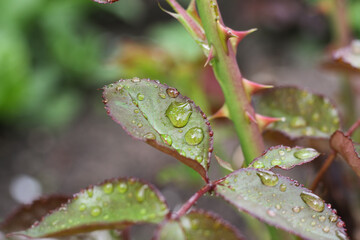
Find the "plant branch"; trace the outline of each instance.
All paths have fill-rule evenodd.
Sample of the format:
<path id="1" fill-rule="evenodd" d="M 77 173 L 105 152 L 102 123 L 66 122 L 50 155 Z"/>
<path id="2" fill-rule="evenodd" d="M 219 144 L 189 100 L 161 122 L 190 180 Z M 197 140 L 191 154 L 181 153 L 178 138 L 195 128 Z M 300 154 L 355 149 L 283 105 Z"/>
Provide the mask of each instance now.
<path id="1" fill-rule="evenodd" d="M 310 188 L 313 191 L 317 188 L 318 184 L 321 180 L 323 176 L 326 172 L 334 160 L 337 154 L 338 153 L 334 150 L 333 149 L 331 153 L 325 161 L 317 175 L 312 184 Z M 348 130 L 344 135 L 350 137 L 356 130 L 356 129 L 360 127 L 360 119 L 358 119 Z"/>
<path id="2" fill-rule="evenodd" d="M 209 183 L 203 187 L 191 197 L 189 199 L 173 216 L 172 219 L 176 219 L 179 218 L 188 212 L 188 211 L 198 200 L 201 197 L 206 193 L 212 190 L 217 185 L 213 183 Z"/>
<path id="3" fill-rule="evenodd" d="M 226 103 L 228 107 L 230 116 L 234 124 L 244 155 L 246 165 L 250 164 L 253 159 L 261 155 L 264 150 L 264 145 L 261 133 L 257 123 L 249 119 L 248 115 L 255 116 L 254 110 L 248 98 L 243 85 L 242 76 L 237 63 L 235 52 L 231 44 L 229 39 L 225 37 L 223 32 L 219 28 L 219 24 L 222 24 L 222 20 L 218 8 L 217 0 L 196 0 L 199 13 L 205 32 L 209 46 L 214 52 L 214 56 L 210 62 L 212 66 L 215 75 L 221 87 L 224 94 Z"/>

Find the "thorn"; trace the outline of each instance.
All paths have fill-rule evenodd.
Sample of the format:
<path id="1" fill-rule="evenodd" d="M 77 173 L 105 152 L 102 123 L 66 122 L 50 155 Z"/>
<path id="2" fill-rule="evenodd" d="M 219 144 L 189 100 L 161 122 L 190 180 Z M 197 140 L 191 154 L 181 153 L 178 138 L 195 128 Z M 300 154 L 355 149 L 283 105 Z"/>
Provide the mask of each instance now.
<path id="1" fill-rule="evenodd" d="M 237 47 L 242 40 L 243 39 L 248 35 L 258 30 L 256 29 L 258 28 L 254 28 L 246 31 L 236 31 L 232 30 L 232 34 L 230 40 L 231 43 L 233 47 L 234 52 L 236 52 L 237 48 Z"/>
<path id="2" fill-rule="evenodd" d="M 231 171 L 229 172 L 233 172 L 234 170 L 231 164 L 230 163 L 223 160 L 216 155 L 215 156 L 215 157 L 219 165 L 225 169 Z"/>
<path id="3" fill-rule="evenodd" d="M 207 118 L 210 120 L 216 119 L 219 118 L 230 118 L 229 113 L 229 111 L 225 103 L 216 113 L 209 117 Z"/>
<path id="4" fill-rule="evenodd" d="M 213 45 L 212 45 L 209 52 L 206 62 L 205 61 L 204 67 L 205 67 L 210 63 L 213 58 L 214 60 L 215 54 L 215 50 Z"/>
<path id="5" fill-rule="evenodd" d="M 196 6 L 196 0 L 191 0 L 191 2 L 189 4 L 187 9 L 186 10 L 187 13 L 196 21 L 201 25 L 201 20 L 198 13 Z"/>
<path id="6" fill-rule="evenodd" d="M 246 115 L 250 121 L 251 121 L 257 124 L 257 120 L 256 117 L 255 117 L 252 115 L 247 111 L 246 110 Z"/>
<path id="7" fill-rule="evenodd" d="M 181 14 L 174 13 L 167 10 L 162 7 L 159 1 L 158 0 L 158 5 L 160 9 L 164 12 L 168 14 L 176 19 L 179 19 L 180 15 Z"/>
<path id="8" fill-rule="evenodd" d="M 220 36 L 224 50 L 225 50 L 226 54 L 228 54 L 227 42 L 232 35 L 232 30 L 229 28 L 225 26 L 218 20 L 216 20 L 219 36 Z"/>
<path id="9" fill-rule="evenodd" d="M 264 116 L 259 114 L 255 114 L 255 117 L 258 123 L 260 129 L 263 130 L 269 125 L 272 123 L 280 121 L 284 122 L 286 119 L 285 117 L 279 118 Z"/>
<path id="10" fill-rule="evenodd" d="M 243 83 L 245 91 L 248 95 L 249 97 L 255 93 L 264 89 L 274 88 L 273 87 L 272 85 L 267 85 L 259 84 L 255 82 L 248 80 L 244 78 L 242 78 Z"/>

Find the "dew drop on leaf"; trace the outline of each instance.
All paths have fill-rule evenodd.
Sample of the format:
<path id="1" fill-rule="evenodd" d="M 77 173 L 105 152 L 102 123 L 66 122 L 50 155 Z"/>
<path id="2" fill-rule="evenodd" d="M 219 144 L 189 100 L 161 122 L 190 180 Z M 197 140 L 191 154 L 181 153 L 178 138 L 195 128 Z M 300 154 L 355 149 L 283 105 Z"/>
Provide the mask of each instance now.
<path id="1" fill-rule="evenodd" d="M 107 194 L 109 194 L 113 192 L 113 184 L 112 183 L 108 183 L 103 186 L 103 191 Z"/>
<path id="2" fill-rule="evenodd" d="M 192 109 L 190 103 L 186 102 L 172 102 L 167 109 L 165 114 L 169 119 L 173 126 L 179 128 L 186 126 L 192 113 Z"/>
<path id="3" fill-rule="evenodd" d="M 165 134 L 161 134 L 161 137 L 164 142 L 165 143 L 170 146 L 172 145 L 172 139 L 169 135 Z"/>
<path id="4" fill-rule="evenodd" d="M 185 140 L 187 144 L 193 146 L 197 145 L 201 143 L 204 137 L 204 134 L 202 129 L 197 127 L 194 127 L 187 131 L 185 135 Z"/>
<path id="5" fill-rule="evenodd" d="M 255 162 L 253 165 L 253 167 L 256 168 L 260 169 L 265 167 L 263 163 L 259 161 Z"/>
<path id="6" fill-rule="evenodd" d="M 195 160 L 200 163 L 203 161 L 203 157 L 199 155 L 195 157 Z"/>
<path id="7" fill-rule="evenodd" d="M 123 193 L 125 193 L 127 191 L 128 187 L 126 183 L 122 182 L 123 183 L 120 183 L 117 187 L 118 192 Z"/>
<path id="8" fill-rule="evenodd" d="M 302 209 L 298 206 L 296 206 L 292 208 L 292 211 L 295 213 L 299 213 L 301 210 Z"/>
<path id="9" fill-rule="evenodd" d="M 91 214 L 94 218 L 95 217 L 99 216 L 101 213 L 101 208 L 99 207 L 94 207 L 93 209 L 92 207 Z"/>
<path id="10" fill-rule="evenodd" d="M 276 174 L 269 171 L 258 171 L 257 174 L 259 177 L 262 183 L 267 186 L 275 186 L 278 182 L 278 176 Z"/>
<path id="11" fill-rule="evenodd" d="M 140 203 L 142 203 L 145 199 L 145 191 L 148 187 L 147 185 L 143 185 L 136 193 L 136 200 Z"/>
<path id="12" fill-rule="evenodd" d="M 303 117 L 299 116 L 292 118 L 292 120 L 290 122 L 290 126 L 294 128 L 298 128 L 305 127 L 306 125 L 306 121 Z"/>
<path id="13" fill-rule="evenodd" d="M 140 78 L 134 77 L 131 81 L 135 83 L 137 83 L 141 81 Z"/>
<path id="14" fill-rule="evenodd" d="M 154 134 L 150 132 L 150 133 L 145 134 L 144 137 L 146 139 L 153 140 L 157 139 L 156 138 Z"/>
<path id="15" fill-rule="evenodd" d="M 169 97 L 174 98 L 175 98 L 179 95 L 179 91 L 177 89 L 173 88 L 169 87 L 171 88 L 167 88 L 166 91 Z"/>
<path id="16" fill-rule="evenodd" d="M 80 203 L 79 210 L 80 211 L 82 212 L 85 211 L 87 207 L 86 206 L 83 202 L 81 205 Z"/>
<path id="17" fill-rule="evenodd" d="M 287 188 L 288 187 L 284 184 L 281 184 L 279 188 L 281 192 L 285 192 Z"/>
<path id="18" fill-rule="evenodd" d="M 275 159 L 271 161 L 271 165 L 274 166 L 280 165 L 282 163 L 281 160 L 277 159 Z"/>
<path id="19" fill-rule="evenodd" d="M 314 156 L 318 155 L 318 152 L 317 151 L 311 148 L 306 148 L 299 150 L 294 153 L 294 156 L 299 159 L 306 159 L 316 157 Z"/>
<path id="20" fill-rule="evenodd" d="M 301 199 L 312 209 L 315 211 L 320 212 L 322 212 L 323 211 L 325 206 L 324 202 L 321 198 L 314 194 L 309 192 L 302 192 L 300 195 Z"/>
<path id="21" fill-rule="evenodd" d="M 145 97 L 143 94 L 139 93 L 137 96 L 137 98 L 139 101 L 143 101 Z"/>
<path id="22" fill-rule="evenodd" d="M 93 189 L 87 189 L 86 192 L 89 198 L 91 198 L 93 195 Z"/>
<path id="23" fill-rule="evenodd" d="M 159 94 L 160 98 L 165 99 L 166 97 L 166 95 L 164 93 L 160 92 Z"/>

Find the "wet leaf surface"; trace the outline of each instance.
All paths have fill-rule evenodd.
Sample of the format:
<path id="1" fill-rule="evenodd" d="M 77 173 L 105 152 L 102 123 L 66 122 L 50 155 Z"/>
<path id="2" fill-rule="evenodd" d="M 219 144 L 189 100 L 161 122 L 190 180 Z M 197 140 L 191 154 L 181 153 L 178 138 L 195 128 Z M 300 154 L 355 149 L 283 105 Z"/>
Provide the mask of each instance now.
<path id="1" fill-rule="evenodd" d="M 330 143 L 331 147 L 340 154 L 351 167 L 358 176 L 360 177 L 360 148 L 359 144 L 354 143 L 350 138 L 346 136 L 341 131 L 337 131 L 331 136 Z"/>
<path id="2" fill-rule="evenodd" d="M 273 169 L 271 168 L 278 167 L 284 169 L 290 169 L 298 165 L 301 165 L 308 162 L 312 161 L 320 155 L 316 150 L 311 148 L 293 147 L 294 148 L 283 146 L 276 146 L 269 149 L 261 156 L 255 159 L 249 166 L 250 167 L 268 170 Z"/>
<path id="3" fill-rule="evenodd" d="M 224 239 L 229 240 L 236 240 L 243 239 L 238 231 L 231 225 L 227 222 L 221 218 L 211 213 L 200 210 L 196 210 L 191 212 L 186 215 L 182 216 L 178 221 L 170 221 L 166 222 L 162 225 L 157 233 L 156 240 L 197 240 L 201 239 L 214 240 Z"/>
<path id="4" fill-rule="evenodd" d="M 336 211 L 331 209 L 329 205 L 324 203 L 322 199 L 314 194 L 309 190 L 301 186 L 295 181 L 268 171 L 251 168 L 246 168 L 235 171 L 226 177 L 215 189 L 216 193 L 227 201 L 241 211 L 247 212 L 263 221 L 307 239 L 312 239 L 316 240 L 323 239 L 348 239 L 345 233 L 344 222 L 336 215 Z"/>
<path id="5" fill-rule="evenodd" d="M 41 222 L 34 223 L 32 227 L 24 231 L 11 234 L 16 235 L 32 237 L 60 237 L 98 230 L 105 229 L 117 229 L 121 230 L 136 223 L 160 223 L 168 213 L 168 208 L 162 196 L 150 185 L 135 179 L 120 179 L 105 182 L 99 185 L 91 187 L 77 194 L 67 203 L 43 218 Z"/>
<path id="6" fill-rule="evenodd" d="M 299 89 L 295 87 L 280 87 L 267 90 L 255 95 L 253 103 L 256 111 L 261 114 L 272 117 L 286 117 L 285 121 L 280 121 L 272 124 L 267 128 L 280 131 L 292 138 L 297 138 L 302 136 L 327 138 L 340 127 L 340 118 L 338 112 L 328 99 L 322 96 L 310 93 L 304 90 Z"/>
<path id="7" fill-rule="evenodd" d="M 125 129 L 127 133 L 139 140 L 143 141 L 160 150 L 175 157 L 182 162 L 196 170 L 205 179 L 207 179 L 207 172 L 212 151 L 213 139 L 212 137 L 213 133 L 205 114 L 189 99 L 181 94 L 175 89 L 151 80 L 146 79 L 132 78 L 134 79 L 121 80 L 104 88 L 104 102 L 110 116 Z"/>
<path id="8" fill-rule="evenodd" d="M 52 196 L 44 197 L 34 201 L 30 204 L 23 205 L 21 206 L 11 214 L 5 220 L 0 226 L 1 231 L 7 233 L 16 231 L 23 230 L 30 227 L 33 223 L 40 220 L 44 216 L 52 210 L 60 207 L 60 206 L 68 201 L 69 197 L 57 195 Z"/>

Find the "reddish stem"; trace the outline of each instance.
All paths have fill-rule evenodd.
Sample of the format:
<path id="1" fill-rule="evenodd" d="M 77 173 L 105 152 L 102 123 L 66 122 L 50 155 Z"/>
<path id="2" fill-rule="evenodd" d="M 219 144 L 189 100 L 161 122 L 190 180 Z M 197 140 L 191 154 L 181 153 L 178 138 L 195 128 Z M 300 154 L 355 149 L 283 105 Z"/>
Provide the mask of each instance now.
<path id="1" fill-rule="evenodd" d="M 188 211 L 198 200 L 198 199 L 206 193 L 212 190 L 217 185 L 211 182 L 209 183 L 203 187 L 197 192 L 181 207 L 172 217 L 172 219 L 176 219 L 179 218 L 188 212 Z"/>
<path id="2" fill-rule="evenodd" d="M 325 161 L 317 175 L 312 184 L 310 189 L 313 191 L 317 188 L 318 184 L 321 180 L 323 176 L 326 172 L 334 160 L 337 154 L 338 153 L 334 150 L 333 149 L 331 153 Z M 348 130 L 344 135 L 350 137 L 356 130 L 356 129 L 360 127 L 360 119 L 358 119 Z"/>

